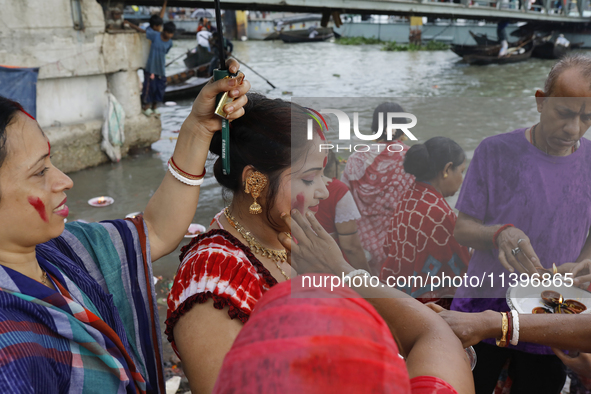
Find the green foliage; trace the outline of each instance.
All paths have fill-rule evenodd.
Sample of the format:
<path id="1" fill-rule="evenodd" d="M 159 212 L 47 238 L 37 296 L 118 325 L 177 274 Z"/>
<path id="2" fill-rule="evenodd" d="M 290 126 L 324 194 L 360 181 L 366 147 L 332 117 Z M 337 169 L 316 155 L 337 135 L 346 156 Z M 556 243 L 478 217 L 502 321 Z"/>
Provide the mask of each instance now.
<path id="1" fill-rule="evenodd" d="M 445 43 L 437 41 L 430 41 L 424 46 L 424 50 L 432 51 L 439 50 L 447 50 L 449 49 L 449 45 Z"/>
<path id="2" fill-rule="evenodd" d="M 362 37 L 342 37 L 334 41 L 337 42 L 335 43 L 342 45 L 371 45 L 380 44 L 384 42 L 374 37 L 370 38 Z"/>
<path id="3" fill-rule="evenodd" d="M 448 45 L 444 43 L 435 41 L 430 41 L 423 45 L 411 44 L 413 43 L 405 44 L 398 44 L 394 41 L 384 43 L 382 50 L 387 51 L 426 51 L 445 50 L 450 49 Z"/>

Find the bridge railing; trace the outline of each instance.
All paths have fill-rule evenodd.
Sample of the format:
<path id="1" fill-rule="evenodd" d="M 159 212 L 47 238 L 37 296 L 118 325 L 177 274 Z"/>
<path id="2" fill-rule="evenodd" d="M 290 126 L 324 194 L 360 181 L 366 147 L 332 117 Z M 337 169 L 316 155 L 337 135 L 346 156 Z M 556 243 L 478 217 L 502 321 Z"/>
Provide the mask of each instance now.
<path id="1" fill-rule="evenodd" d="M 561 15 L 577 17 L 581 16 L 591 16 L 591 0 L 457 0 L 453 1 L 443 1 L 449 3 L 459 3 L 470 8 L 486 8 L 525 13 L 535 13 L 553 15 Z M 415 1 L 426 3 L 441 3 L 442 1 L 438 0 L 417 0 Z"/>

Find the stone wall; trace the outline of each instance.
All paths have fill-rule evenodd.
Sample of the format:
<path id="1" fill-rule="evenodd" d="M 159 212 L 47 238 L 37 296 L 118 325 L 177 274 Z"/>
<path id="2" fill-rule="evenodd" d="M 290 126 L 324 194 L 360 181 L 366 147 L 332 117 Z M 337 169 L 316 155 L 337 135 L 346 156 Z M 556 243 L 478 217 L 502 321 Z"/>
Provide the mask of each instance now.
<path id="1" fill-rule="evenodd" d="M 141 35 L 132 31 L 116 33 L 105 32 L 105 23 L 102 6 L 95 0 L 79 0 L 84 30 L 75 30 L 71 6 L 73 0 L 20 0 L 4 2 L 0 16 L 0 64 L 21 67 L 39 67 L 39 78 L 37 86 L 37 120 L 51 139 L 55 165 L 66 171 L 74 171 L 105 162 L 109 159 L 100 149 L 102 119 L 106 101 L 106 91 L 110 90 L 126 110 L 126 143 L 122 150 L 125 154 L 129 148 L 149 146 L 159 138 L 161 126 L 159 117 L 148 118 L 141 114 L 140 97 L 140 85 L 137 70 L 145 65 L 149 49 L 149 42 Z"/>

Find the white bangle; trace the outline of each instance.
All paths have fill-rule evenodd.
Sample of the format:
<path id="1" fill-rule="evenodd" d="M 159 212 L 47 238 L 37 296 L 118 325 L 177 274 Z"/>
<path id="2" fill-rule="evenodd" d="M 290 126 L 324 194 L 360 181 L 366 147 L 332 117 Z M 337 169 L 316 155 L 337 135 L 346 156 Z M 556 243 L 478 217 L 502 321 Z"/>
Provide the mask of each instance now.
<path id="1" fill-rule="evenodd" d="M 370 276 L 369 272 L 368 272 L 365 270 L 361 269 L 357 269 L 348 273 L 344 278 L 349 278 L 349 281 L 351 281 L 353 277 L 360 275 L 366 276 Z"/>
<path id="2" fill-rule="evenodd" d="M 195 180 L 190 179 L 185 177 L 179 173 L 172 167 L 170 163 L 168 165 L 168 169 L 173 176 L 178 180 L 181 182 L 190 186 L 198 186 L 202 184 L 204 180 L 204 178 L 202 178 Z"/>
<path id="3" fill-rule="evenodd" d="M 511 312 L 513 320 L 513 327 L 512 336 L 510 341 L 511 345 L 515 346 L 518 344 L 519 338 L 519 315 L 517 311 L 516 310 L 512 310 Z"/>

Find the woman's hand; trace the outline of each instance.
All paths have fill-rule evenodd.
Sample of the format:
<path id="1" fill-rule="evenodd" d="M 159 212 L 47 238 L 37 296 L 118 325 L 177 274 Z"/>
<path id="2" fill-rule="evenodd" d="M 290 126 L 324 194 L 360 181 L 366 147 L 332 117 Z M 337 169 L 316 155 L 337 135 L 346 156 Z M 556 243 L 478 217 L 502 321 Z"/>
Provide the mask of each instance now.
<path id="1" fill-rule="evenodd" d="M 309 213 L 305 219 L 299 211 L 294 209 L 291 216 L 286 214 L 281 217 L 291 230 L 292 239 L 282 232 L 278 236 L 279 240 L 287 250 L 293 268 L 300 274 L 313 272 L 320 273 L 327 273 L 339 275 L 344 272 L 347 273 L 353 270 L 351 266 L 344 260 L 342 253 L 336 242 L 324 229 L 318 222 L 313 214 Z"/>
<path id="2" fill-rule="evenodd" d="M 447 310 L 436 304 L 429 303 L 425 305 L 440 315 L 448 324 L 455 334 L 460 340 L 464 347 L 472 346 L 489 337 L 497 337 L 494 331 L 497 325 L 501 328 L 501 316 L 498 312 L 488 311 L 477 313 L 466 313 Z"/>
<path id="3" fill-rule="evenodd" d="M 591 378 L 591 354 L 587 353 L 575 353 L 574 358 L 572 354 L 567 354 L 560 349 L 552 348 L 553 352 L 558 356 L 565 365 L 580 376 L 587 379 Z"/>
<path id="4" fill-rule="evenodd" d="M 497 236 L 497 244 L 499 248 L 498 258 L 501 263 L 508 271 L 513 272 L 516 270 L 522 273 L 527 273 L 530 275 L 538 273 L 537 268 L 543 268 L 536 253 L 533 248 L 527 235 L 520 229 L 513 227 L 508 227 Z M 512 252 L 514 250 L 518 251 L 514 256 Z"/>
<path id="5" fill-rule="evenodd" d="M 216 96 L 220 93 L 229 92 L 229 96 L 235 100 L 225 105 L 224 110 L 227 114 L 227 119 L 231 121 L 238 118 L 244 114 L 244 105 L 248 102 L 246 94 L 250 88 L 250 83 L 244 79 L 244 74 L 240 73 L 237 77 L 222 79 L 214 82 L 213 77 L 201 91 L 194 102 L 191 112 L 186 122 L 190 122 L 196 127 L 205 132 L 211 136 L 222 127 L 221 118 L 214 113 L 216 105 Z M 239 63 L 234 59 L 229 59 L 225 62 L 230 72 L 235 73 L 239 71 Z"/>

